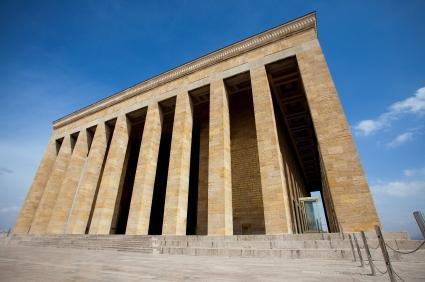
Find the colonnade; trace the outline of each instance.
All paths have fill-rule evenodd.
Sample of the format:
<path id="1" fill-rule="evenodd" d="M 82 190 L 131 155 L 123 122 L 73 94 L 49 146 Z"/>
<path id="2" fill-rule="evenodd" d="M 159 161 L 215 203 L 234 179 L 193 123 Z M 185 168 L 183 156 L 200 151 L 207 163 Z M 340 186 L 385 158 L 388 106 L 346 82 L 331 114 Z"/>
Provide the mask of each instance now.
<path id="1" fill-rule="evenodd" d="M 113 133 L 109 132 L 105 122 L 97 123 L 93 136 L 88 136 L 90 131 L 82 130 L 77 134 L 64 136 L 59 148 L 59 140 L 51 139 L 15 227 L 15 232 L 28 232 L 34 234 L 59 234 L 63 233 L 84 234 L 90 220 L 88 234 L 109 234 L 110 232 L 122 177 L 130 131 L 128 117 L 124 114 L 117 117 Z M 290 233 L 293 231 L 291 211 L 282 155 L 279 143 L 270 88 L 265 67 L 261 66 L 250 71 L 260 167 L 264 212 L 264 222 L 266 234 Z M 233 235 L 231 164 L 229 111 L 227 92 L 223 80 L 211 81 L 210 88 L 208 151 L 208 205 L 207 234 L 212 235 Z M 193 119 L 193 108 L 189 91 L 177 94 L 176 99 L 163 222 L 163 234 L 185 235 L 188 200 L 189 174 Z M 156 102 L 148 106 L 138 160 L 126 230 L 126 234 L 147 235 L 148 231 L 158 154 L 161 135 L 162 119 L 161 106 Z M 90 148 L 86 144 L 92 139 Z"/>

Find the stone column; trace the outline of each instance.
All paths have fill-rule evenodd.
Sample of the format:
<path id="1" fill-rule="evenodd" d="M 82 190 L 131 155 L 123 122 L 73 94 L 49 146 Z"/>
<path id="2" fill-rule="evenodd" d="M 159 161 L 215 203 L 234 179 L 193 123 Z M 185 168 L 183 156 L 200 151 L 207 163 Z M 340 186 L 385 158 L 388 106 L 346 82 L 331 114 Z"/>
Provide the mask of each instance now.
<path id="1" fill-rule="evenodd" d="M 266 71 L 264 65 L 250 70 L 252 86 L 252 90 L 255 118 L 260 169 L 263 201 L 265 226 L 266 234 L 273 234 L 292 233 L 292 224 L 290 214 L 288 191 L 285 178 L 281 149 L 280 149 L 277 129 L 273 105 L 272 98 Z"/>
<path id="2" fill-rule="evenodd" d="M 177 95 L 174 121 L 170 154 L 170 159 L 167 182 L 164 212 L 163 231 L 163 235 L 186 235 L 186 229 L 188 202 L 190 165 L 192 137 L 193 115 L 192 104 L 190 98 L 189 93 L 185 92 Z"/>
<path id="3" fill-rule="evenodd" d="M 329 185 L 329 190 L 333 200 L 337 220 L 345 232 L 369 231 L 374 229 L 374 225 L 379 225 L 380 223 L 376 210 L 355 146 L 349 127 L 324 57 L 317 39 L 313 43 L 311 49 L 298 53 L 297 58 L 314 126 L 323 160 L 324 168 Z"/>
<path id="4" fill-rule="evenodd" d="M 46 184 L 51 174 L 51 172 L 57 156 L 56 140 L 52 137 L 49 142 L 45 152 L 42 160 L 33 180 L 32 184 L 28 193 L 16 222 L 13 232 L 15 234 L 23 234 L 28 233 L 35 214 L 40 201 L 44 191 Z"/>
<path id="5" fill-rule="evenodd" d="M 222 80 L 211 82 L 210 89 L 210 115 L 209 140 L 208 199 L 208 235 L 233 235 L 233 230 L 232 194 L 231 169 L 230 132 L 230 125 L 228 99 L 224 83 Z"/>
<path id="6" fill-rule="evenodd" d="M 107 148 L 109 133 L 106 128 L 105 123 L 103 122 L 97 125 L 93 140 L 87 160 L 86 168 L 82 177 L 79 188 L 76 195 L 74 204 L 70 214 L 67 226 L 66 233 L 75 234 L 84 234 L 88 223 L 93 203 L 98 185 Z"/>
<path id="7" fill-rule="evenodd" d="M 57 197 L 60 188 L 66 173 L 71 156 L 71 138 L 68 134 L 67 136 L 65 136 L 61 146 L 57 157 L 52 170 L 50 177 L 46 184 L 45 188 L 30 229 L 29 233 L 34 234 L 45 234 Z"/>
<path id="8" fill-rule="evenodd" d="M 97 199 L 89 232 L 91 234 L 109 234 L 114 214 L 115 205 L 121 182 L 126 154 L 129 138 L 130 128 L 126 115 L 122 115 L 117 118 L 104 170 L 102 179 L 100 185 Z"/>
<path id="9" fill-rule="evenodd" d="M 294 173 L 291 169 L 290 171 L 288 166 L 288 173 L 287 177 L 290 182 L 290 191 L 292 192 L 291 201 L 292 208 L 294 212 L 293 220 L 292 224 L 296 226 L 295 231 L 296 229 L 296 233 L 302 233 L 300 227 L 300 220 L 298 206 L 298 198 L 296 184 L 294 176 Z"/>
<path id="10" fill-rule="evenodd" d="M 126 235 L 148 235 L 151 209 L 155 180 L 162 127 L 162 112 L 157 102 L 148 107 L 141 144 L 136 171 L 130 207 L 126 231 Z"/>
<path id="11" fill-rule="evenodd" d="M 290 164 L 292 167 L 292 160 L 290 161 L 287 159 L 284 163 L 284 168 L 286 184 L 288 189 L 288 204 L 291 216 L 292 228 L 292 232 L 294 233 L 298 233 L 297 228 L 295 212 L 294 213 L 293 204 L 294 196 L 293 189 L 293 185 L 291 175 Z"/>
<path id="12" fill-rule="evenodd" d="M 47 228 L 47 233 L 52 234 L 61 234 L 65 233 L 65 227 L 78 185 L 81 177 L 88 153 L 88 147 L 87 132 L 85 129 L 80 132 L 74 149 L 62 184 Z"/>

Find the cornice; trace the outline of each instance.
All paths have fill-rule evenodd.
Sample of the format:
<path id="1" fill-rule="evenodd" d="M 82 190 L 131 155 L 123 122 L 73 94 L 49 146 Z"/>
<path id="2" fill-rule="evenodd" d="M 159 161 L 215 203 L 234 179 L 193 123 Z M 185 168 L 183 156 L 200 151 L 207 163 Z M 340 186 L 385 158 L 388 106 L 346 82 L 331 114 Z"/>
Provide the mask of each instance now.
<path id="1" fill-rule="evenodd" d="M 83 108 L 65 116 L 53 122 L 53 128 L 56 129 L 71 123 L 74 121 L 95 113 L 101 110 L 119 103 L 147 91 L 182 77 L 200 70 L 223 61 L 263 46 L 313 27 L 317 33 L 316 21 L 316 17 L 315 13 L 310 13 L 306 15 L 260 33 L 230 45 L 194 60 L 144 81 Z"/>

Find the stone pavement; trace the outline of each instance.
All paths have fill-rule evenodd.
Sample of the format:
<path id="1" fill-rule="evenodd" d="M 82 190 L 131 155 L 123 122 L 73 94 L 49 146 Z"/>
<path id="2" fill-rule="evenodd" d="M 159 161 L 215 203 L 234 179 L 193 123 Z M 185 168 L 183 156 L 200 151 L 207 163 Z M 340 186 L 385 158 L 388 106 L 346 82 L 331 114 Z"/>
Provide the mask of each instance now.
<path id="1" fill-rule="evenodd" d="M 339 281 L 343 280 L 352 281 L 388 281 L 388 275 L 372 277 L 368 275 L 370 269 L 358 267 L 357 263 L 349 261 L 325 261 L 310 259 L 243 258 L 155 255 L 116 251 L 102 250 L 89 250 L 43 247 L 11 246 L 0 246 L 0 281 L 137 281 L 271 281 Z M 396 270 L 405 281 L 425 281 L 425 263 L 396 262 L 394 266 Z M 377 262 L 379 268 L 384 269 L 382 262 Z"/>

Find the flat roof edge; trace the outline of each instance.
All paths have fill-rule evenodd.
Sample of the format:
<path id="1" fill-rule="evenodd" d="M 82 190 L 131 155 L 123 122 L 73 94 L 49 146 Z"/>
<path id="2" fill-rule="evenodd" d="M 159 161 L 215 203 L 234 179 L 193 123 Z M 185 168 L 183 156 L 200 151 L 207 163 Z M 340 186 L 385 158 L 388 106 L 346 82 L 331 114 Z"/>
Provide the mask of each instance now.
<path id="1" fill-rule="evenodd" d="M 316 15 L 315 11 L 310 13 L 244 39 L 207 54 L 188 62 L 150 78 L 109 96 L 58 119 L 53 122 L 53 128 L 57 129 L 89 115 L 93 114 L 106 108 L 119 103 L 147 91 L 182 77 L 223 61 L 241 54 L 271 43 L 278 40 L 308 29 L 314 28 L 317 34 Z"/>

